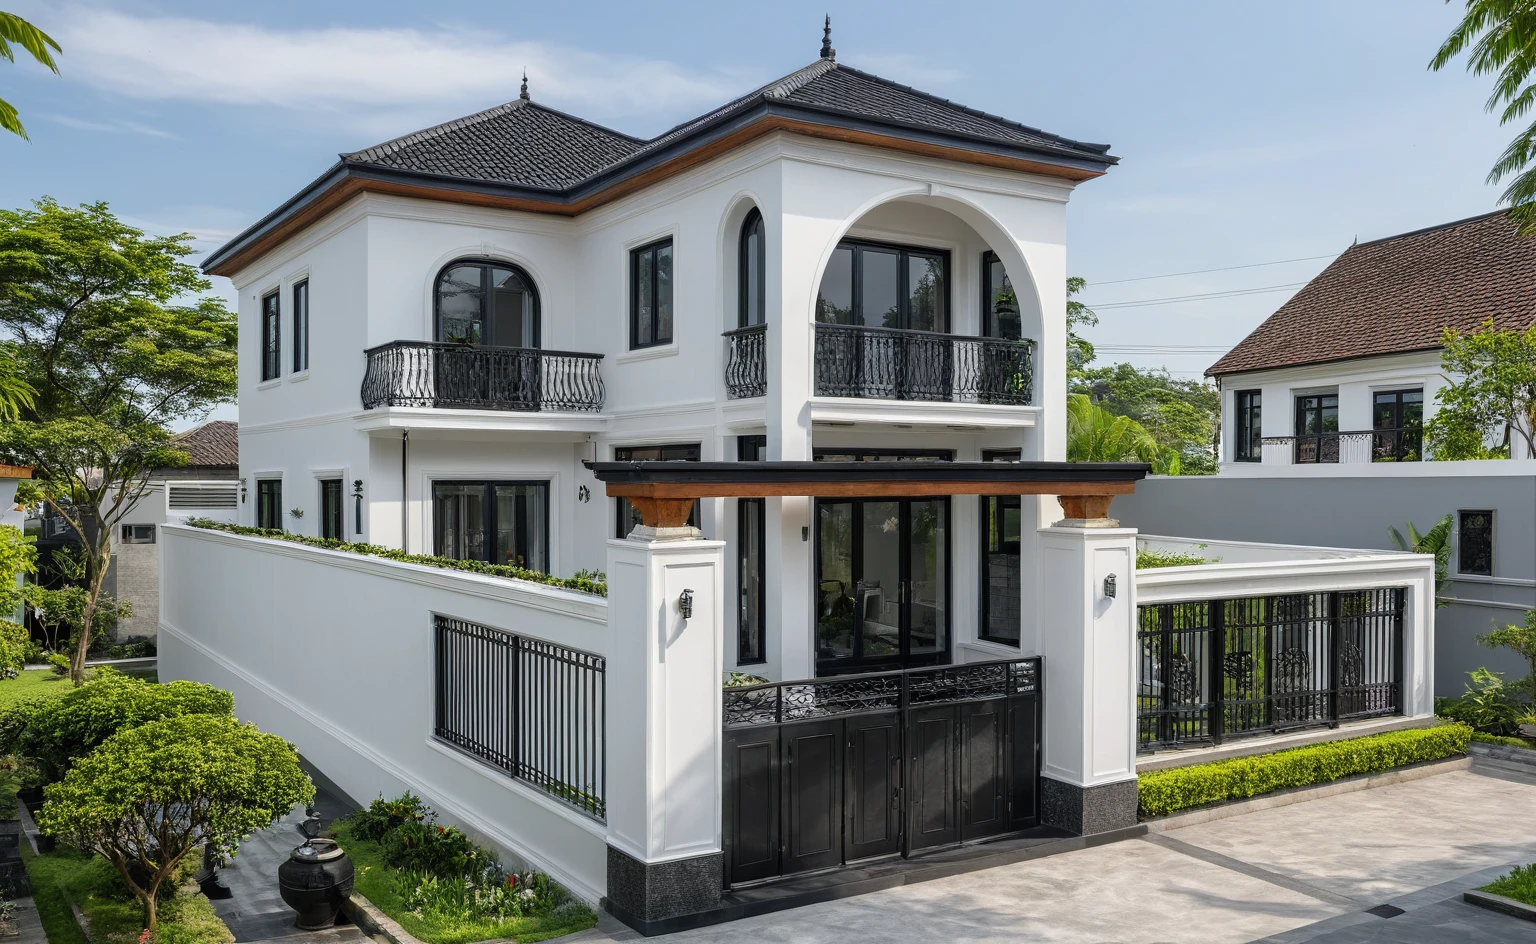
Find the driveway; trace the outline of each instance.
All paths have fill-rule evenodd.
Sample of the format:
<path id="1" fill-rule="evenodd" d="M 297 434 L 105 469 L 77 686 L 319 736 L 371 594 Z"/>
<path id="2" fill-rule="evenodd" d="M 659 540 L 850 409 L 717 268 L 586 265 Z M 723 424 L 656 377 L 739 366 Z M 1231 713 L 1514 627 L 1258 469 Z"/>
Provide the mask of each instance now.
<path id="1" fill-rule="evenodd" d="M 890 944 L 914 940 L 931 944 L 1166 942 L 1197 944 L 1262 940 L 1338 944 L 1432 941 L 1514 942 L 1536 940 L 1534 926 L 1459 902 L 1460 891 L 1485 882 L 1512 863 L 1536 860 L 1536 778 L 1479 766 L 1394 785 L 1324 798 L 1148 835 L 1144 838 L 897 888 L 659 938 L 680 944 L 723 944 L 745 940 L 802 944 Z M 640 940 L 606 916 L 599 928 L 580 936 L 584 941 Z"/>

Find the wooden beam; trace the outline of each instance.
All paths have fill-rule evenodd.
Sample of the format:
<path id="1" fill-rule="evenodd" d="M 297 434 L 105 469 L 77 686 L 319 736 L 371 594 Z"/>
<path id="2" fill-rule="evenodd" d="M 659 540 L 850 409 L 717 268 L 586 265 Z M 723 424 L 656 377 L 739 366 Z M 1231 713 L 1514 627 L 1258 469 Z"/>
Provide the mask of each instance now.
<path id="1" fill-rule="evenodd" d="M 1059 499 L 1067 519 L 1091 520 L 1108 518 L 1108 512 L 1113 496 L 1109 494 L 1081 494 L 1079 495 L 1060 495 Z"/>
<path id="2" fill-rule="evenodd" d="M 675 499 L 636 495 L 628 498 L 640 515 L 642 525 L 654 528 L 680 528 L 686 526 L 694 504 L 694 498 Z"/>

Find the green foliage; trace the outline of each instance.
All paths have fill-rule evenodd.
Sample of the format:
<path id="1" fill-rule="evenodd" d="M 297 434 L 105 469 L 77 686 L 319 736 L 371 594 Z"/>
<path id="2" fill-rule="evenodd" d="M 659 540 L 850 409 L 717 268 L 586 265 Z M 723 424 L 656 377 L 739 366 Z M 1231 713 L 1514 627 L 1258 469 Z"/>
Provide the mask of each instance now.
<path id="1" fill-rule="evenodd" d="M 1143 817 L 1158 816 L 1220 802 L 1374 773 L 1465 753 L 1472 731 L 1466 725 L 1448 724 L 1431 728 L 1397 731 L 1279 751 L 1274 753 L 1144 773 L 1138 777 L 1139 811 Z"/>
<path id="2" fill-rule="evenodd" d="M 25 588 L 18 586 L 17 576 L 35 574 L 37 555 L 34 540 L 20 529 L 10 525 L 0 525 L 0 615 L 12 614 L 26 598 Z"/>
<path id="3" fill-rule="evenodd" d="M 1481 645 L 1492 648 L 1504 647 L 1510 649 L 1526 660 L 1530 671 L 1524 679 L 1511 684 L 1511 688 L 1522 691 L 1532 703 L 1536 705 L 1536 610 L 1528 610 L 1525 614 L 1523 623 L 1518 625 L 1509 624 L 1477 637 L 1477 642 Z"/>
<path id="4" fill-rule="evenodd" d="M 69 907 L 72 900 L 86 917 L 96 944 L 136 944 L 143 929 L 143 908 L 112 865 L 103 858 L 88 856 L 66 846 L 43 856 L 30 855 L 30 847 L 22 843 L 36 903 L 51 944 L 87 944 Z M 190 879 L 197 865 L 193 859 L 176 873 L 177 885 L 163 888 L 158 905 L 160 922 L 154 937 L 155 944 L 228 944 L 234 937 Z"/>
<path id="5" fill-rule="evenodd" d="M 1087 281 L 1080 277 L 1068 277 L 1066 287 L 1067 303 L 1066 301 L 1067 350 L 1069 381 L 1096 357 L 1093 345 L 1078 333 L 1080 328 L 1098 326 L 1099 317 L 1089 306 L 1073 298 L 1086 288 Z"/>
<path id="6" fill-rule="evenodd" d="M 1536 745 L 1524 739 L 1517 737 L 1510 737 L 1487 734 L 1482 732 L 1474 731 L 1471 737 L 1471 741 L 1493 745 L 1526 749 L 1536 749 Z"/>
<path id="7" fill-rule="evenodd" d="M 367 809 L 352 814 L 347 820 L 351 834 L 365 841 L 378 842 L 391 831 L 409 823 L 422 823 L 434 816 L 433 811 L 424 804 L 419 797 L 408 792 L 392 800 L 385 800 L 382 796 L 374 800 Z"/>
<path id="8" fill-rule="evenodd" d="M 1069 379 L 1069 393 L 1084 395 L 1111 414 L 1127 417 L 1139 423 L 1161 447 L 1178 455 L 1181 474 L 1214 474 L 1216 470 L 1215 448 L 1220 418 L 1220 394 L 1214 385 L 1197 380 L 1176 380 L 1165 370 L 1139 370 L 1125 362 L 1105 367 L 1089 368 L 1073 372 Z"/>
<path id="9" fill-rule="evenodd" d="M 43 630 L 49 647 L 60 653 L 68 652 L 74 648 L 83 629 L 87 609 L 90 605 L 90 594 L 88 588 L 72 585 L 50 588 L 33 585 L 26 588 L 26 596 Z M 98 598 L 92 624 L 90 649 L 109 638 L 121 620 L 133 615 L 132 601 L 122 600 L 103 592 Z"/>
<path id="10" fill-rule="evenodd" d="M 66 676 L 70 674 L 70 669 L 71 665 L 69 657 L 61 653 L 51 653 L 45 657 L 47 663 L 51 665 L 55 674 L 61 676 Z"/>
<path id="11" fill-rule="evenodd" d="M 1481 732 L 1501 736 L 1512 735 L 1517 727 L 1517 718 L 1522 714 L 1521 707 L 1512 700 L 1512 688 L 1504 683 L 1501 673 L 1492 672 L 1484 666 L 1468 673 L 1469 677 L 1464 694 L 1457 698 L 1436 698 L 1435 711 L 1438 716 L 1465 724 Z"/>
<path id="12" fill-rule="evenodd" d="M 395 561 L 516 579 L 602 596 L 607 596 L 607 588 L 600 573 L 582 571 L 570 578 L 563 578 L 510 565 L 488 563 L 429 555 L 409 554 L 394 548 L 293 534 L 285 531 L 234 525 L 205 518 L 192 518 L 184 522 L 191 526 L 246 536 L 282 540 L 330 550 L 379 557 Z"/>
<path id="13" fill-rule="evenodd" d="M 499 868 L 499 864 L 493 855 L 478 847 L 458 828 L 425 821 L 404 823 L 385 833 L 380 842 L 381 851 L 387 864 L 396 869 L 418 872 L 449 879 L 477 876 L 486 871 Z"/>
<path id="14" fill-rule="evenodd" d="M 1399 550 L 1415 553 L 1432 555 L 1435 563 L 1436 608 L 1447 606 L 1449 602 L 1442 597 L 1450 582 L 1451 538 L 1453 526 L 1453 515 L 1448 513 L 1427 531 L 1421 534 L 1412 522 L 1406 523 L 1407 533 L 1406 537 L 1394 526 L 1389 526 L 1389 536 Z"/>
<path id="15" fill-rule="evenodd" d="M 1484 108 L 1490 112 L 1499 111 L 1501 125 L 1520 122 L 1536 102 L 1536 88 L 1531 77 L 1536 68 L 1536 10 L 1523 0 L 1465 0 L 1465 16 L 1436 52 L 1429 67 L 1439 71 L 1464 52 L 1468 54 L 1467 69 L 1477 76 L 1495 75 L 1494 89 Z M 1509 176 L 1513 178 L 1501 197 L 1513 206 L 1512 215 L 1526 236 L 1536 232 L 1536 170 L 1530 166 L 1536 158 L 1536 123 L 1523 128 L 1496 161 L 1486 180 L 1494 184 Z"/>
<path id="16" fill-rule="evenodd" d="M 180 680 L 158 685 L 103 667 L 90 682 L 55 699 L 45 700 L 19 710 L 26 718 L 14 736 L 11 748 L 33 762 L 50 782 L 63 777 L 73 763 L 122 730 L 162 719 L 194 715 L 232 716 L 234 698 L 229 692 L 201 683 Z M 0 735 L 12 728 L 9 713 L 0 717 Z"/>
<path id="17" fill-rule="evenodd" d="M 19 46 L 28 53 L 40 64 L 58 74 L 58 68 L 51 53 L 62 51 L 57 43 L 45 33 L 22 18 L 13 14 L 0 12 L 0 57 L 9 62 L 15 62 L 15 52 L 11 44 Z M 18 116 L 17 108 L 0 98 L 0 129 L 15 134 L 25 140 L 29 138 Z"/>
<path id="18" fill-rule="evenodd" d="M 1209 561 L 1203 556 L 1195 553 L 1161 550 L 1138 547 L 1136 557 L 1136 569 L 1140 570 L 1204 564 Z"/>
<path id="19" fill-rule="evenodd" d="M 39 829 L 111 861 L 144 907 L 145 926 L 153 932 L 157 922 L 156 896 L 163 882 L 205 841 L 226 843 L 268 826 L 298 803 L 311 802 L 315 790 L 290 743 L 226 716 L 193 714 L 153 721 L 116 733 L 75 763 L 63 780 L 45 788 L 45 803 L 37 817 Z M 131 863 L 149 875 L 137 878 Z"/>
<path id="20" fill-rule="evenodd" d="M 1466 333 L 1447 328 L 1443 335 L 1442 371 L 1453 380 L 1437 394 L 1438 409 L 1425 427 L 1425 444 L 1435 459 L 1480 459 L 1495 455 L 1485 444 L 1489 441 L 1502 441 L 1499 451 L 1507 457 L 1512 434 L 1520 437 L 1531 451 L 1536 454 L 1532 431 L 1536 429 L 1536 326 L 1523 330 L 1496 330 L 1491 319 L 1483 323 L 1478 330 Z"/>
<path id="21" fill-rule="evenodd" d="M 0 679 L 14 679 L 26 663 L 25 658 L 30 637 L 26 628 L 20 624 L 4 619 L 0 619 Z"/>
<path id="22" fill-rule="evenodd" d="M 1509 872 L 1487 885 L 1480 887 L 1480 891 L 1513 899 L 1528 905 L 1536 906 L 1536 864 L 1528 864 L 1515 867 Z"/>
<path id="23" fill-rule="evenodd" d="M 108 657 L 112 659 L 134 659 L 151 657 L 157 655 L 157 646 L 155 640 L 140 635 L 128 638 L 117 644 L 110 647 L 107 651 Z"/>
<path id="24" fill-rule="evenodd" d="M 724 688 L 742 687 L 762 684 L 766 684 L 769 680 L 761 676 L 740 672 L 733 672 L 728 674 L 724 684 Z"/>

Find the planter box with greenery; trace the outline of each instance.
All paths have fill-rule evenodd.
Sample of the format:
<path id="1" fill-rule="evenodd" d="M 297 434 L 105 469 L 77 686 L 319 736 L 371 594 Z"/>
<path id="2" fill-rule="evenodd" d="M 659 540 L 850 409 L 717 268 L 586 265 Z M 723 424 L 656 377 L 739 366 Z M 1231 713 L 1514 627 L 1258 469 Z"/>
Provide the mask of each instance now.
<path id="1" fill-rule="evenodd" d="M 1396 731 L 1296 748 L 1273 753 L 1143 773 L 1138 779 L 1139 810 L 1141 817 L 1154 817 L 1233 800 L 1369 774 L 1464 754 L 1472 732 L 1465 724 L 1448 724 L 1430 728 Z"/>
<path id="2" fill-rule="evenodd" d="M 1536 863 L 1516 867 L 1490 884 L 1464 893 L 1464 900 L 1475 905 L 1530 921 L 1536 921 Z"/>

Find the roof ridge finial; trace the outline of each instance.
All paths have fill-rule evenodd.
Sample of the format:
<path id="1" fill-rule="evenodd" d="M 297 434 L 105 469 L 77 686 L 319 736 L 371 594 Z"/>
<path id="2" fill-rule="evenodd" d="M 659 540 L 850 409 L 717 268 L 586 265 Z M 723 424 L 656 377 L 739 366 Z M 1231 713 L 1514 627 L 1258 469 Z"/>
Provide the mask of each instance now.
<path id="1" fill-rule="evenodd" d="M 519 99 L 525 101 L 530 101 L 530 96 L 528 86 L 528 78 L 525 66 L 522 75 L 522 80 L 520 90 Z"/>
<path id="2" fill-rule="evenodd" d="M 835 61 L 836 50 L 832 47 L 831 42 L 830 13 L 825 16 L 824 31 L 820 53 L 820 59 Z"/>

